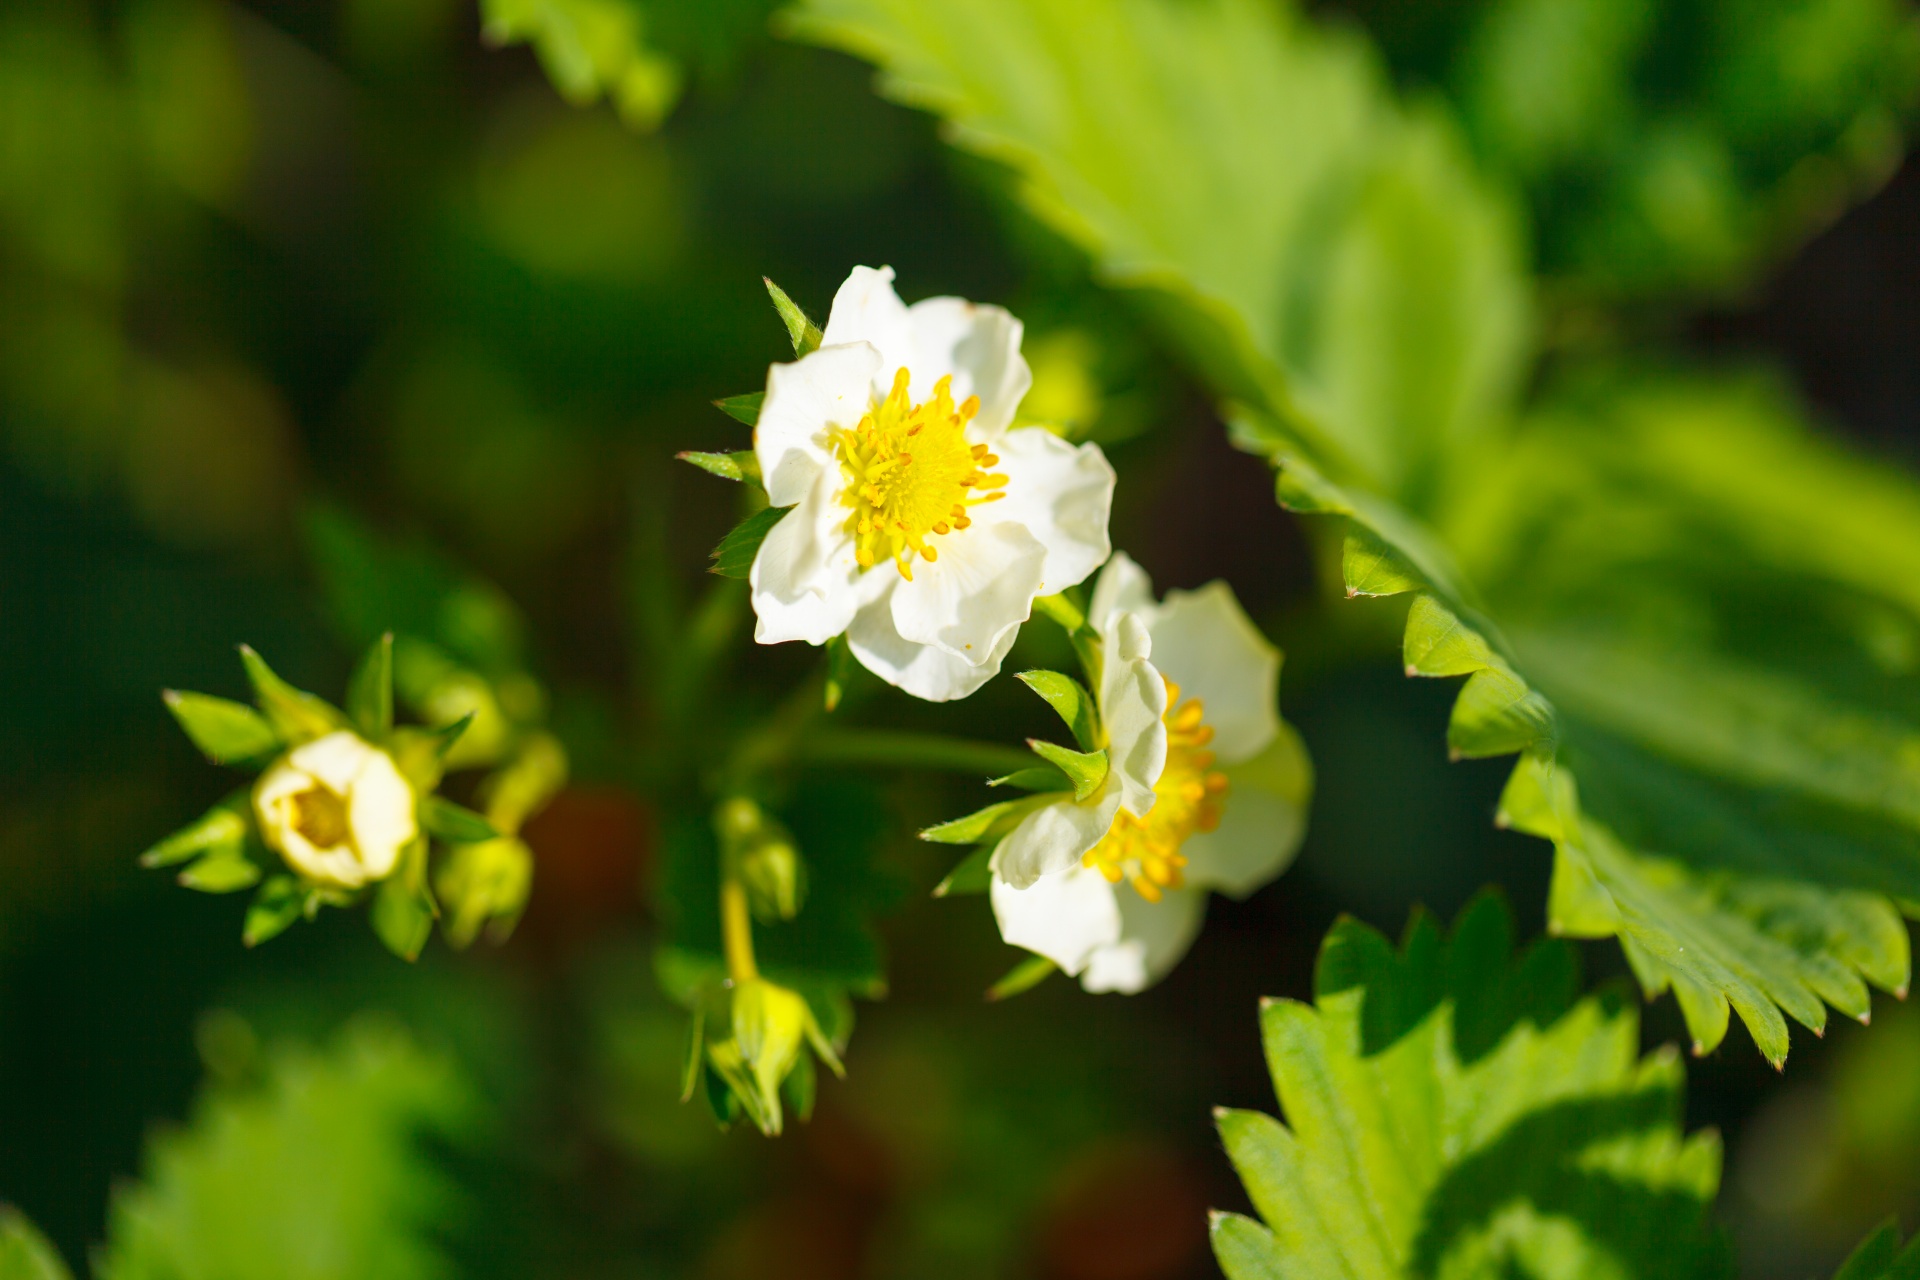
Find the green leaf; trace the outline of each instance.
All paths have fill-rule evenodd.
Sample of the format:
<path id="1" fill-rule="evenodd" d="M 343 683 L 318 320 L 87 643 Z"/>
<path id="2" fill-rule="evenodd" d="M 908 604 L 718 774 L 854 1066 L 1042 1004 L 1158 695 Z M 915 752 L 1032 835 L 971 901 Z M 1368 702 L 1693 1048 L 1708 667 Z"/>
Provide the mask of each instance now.
<path id="1" fill-rule="evenodd" d="M 1034 955 L 1024 959 L 988 989 L 985 998 L 991 1002 L 1000 1002 L 1027 992 L 1059 970 L 1057 964 L 1046 957 Z"/>
<path id="2" fill-rule="evenodd" d="M 148 1143 L 141 1182 L 116 1190 L 109 1215 L 108 1241 L 96 1265 L 101 1280 L 145 1280 L 165 1276 L 376 1276 L 394 1280 L 429 1280 L 452 1273 L 438 1233 L 471 1208 L 422 1140 L 466 1147 L 487 1121 L 482 1095 L 449 1058 L 420 1048 L 396 1025 L 368 1019 L 352 1024 L 323 1052 L 284 1044 L 268 1049 L 260 1080 L 208 1089 L 196 1103 L 190 1126 L 158 1129 Z M 291 1241 L 325 1241 L 321 1252 L 289 1252 Z"/>
<path id="3" fill-rule="evenodd" d="M 33 1224 L 22 1214 L 10 1205 L 0 1204 L 0 1280 L 71 1280 L 71 1273 L 57 1252 Z"/>
<path id="4" fill-rule="evenodd" d="M 402 853 L 400 866 L 376 887 L 370 913 L 370 923 L 375 933 L 394 955 L 410 962 L 416 960 L 430 936 L 438 911 L 426 881 L 427 845 L 424 838 L 418 838 Z"/>
<path id="5" fill-rule="evenodd" d="M 1079 682 L 1064 674 L 1044 669 L 1019 673 L 1016 677 L 1051 706 L 1070 729 L 1083 751 L 1095 751 L 1101 747 L 1103 733 L 1095 700 Z"/>
<path id="6" fill-rule="evenodd" d="M 1897 1219 L 1889 1219 L 1862 1241 L 1835 1274 L 1835 1280 L 1920 1280 L 1920 1238 L 1910 1241 L 1902 1249 L 1900 1228 Z"/>
<path id="7" fill-rule="evenodd" d="M 210 762 L 223 765 L 260 763 L 280 749 L 283 741 L 274 728 L 258 711 L 241 703 L 200 693 L 168 690 L 162 696 L 169 710 L 184 731 Z"/>
<path id="8" fill-rule="evenodd" d="M 942 844 L 971 844 L 994 840 L 1010 831 L 1023 819 L 1037 808 L 1054 800 L 1052 796 L 1035 796 L 995 803 L 966 816 L 926 828 L 919 832 L 919 839 Z"/>
<path id="9" fill-rule="evenodd" d="M 765 392 L 755 392 L 728 397 L 714 401 L 715 406 L 737 421 L 750 427 L 756 427 L 765 397 Z M 735 457 L 753 457 L 751 450 L 743 455 L 728 455 Z M 757 474 L 757 458 L 754 468 Z"/>
<path id="10" fill-rule="evenodd" d="M 242 790 L 230 795 L 193 822 L 148 849 L 139 859 L 141 867 L 152 869 L 181 863 L 218 847 L 240 848 L 252 829 L 250 792 Z"/>
<path id="11" fill-rule="evenodd" d="M 1030 739 L 1028 744 L 1031 750 L 1066 775 L 1072 785 L 1076 801 L 1085 800 L 1094 794 L 1105 780 L 1109 769 L 1107 753 L 1104 749 L 1087 752 L 1078 752 L 1044 741 Z"/>
<path id="12" fill-rule="evenodd" d="M 420 803 L 421 824 L 430 835 L 451 844 L 466 844 L 479 843 L 497 838 L 501 834 L 485 816 L 438 795 L 428 795 Z"/>
<path id="13" fill-rule="evenodd" d="M 242 645 L 239 651 L 260 708 L 282 739 L 294 745 L 318 738 L 347 726 L 345 718 L 330 704 L 314 695 L 298 689 L 282 680 L 250 646 Z"/>
<path id="14" fill-rule="evenodd" d="M 1681 1135 L 1683 1072 L 1671 1050 L 1640 1058 L 1637 1017 L 1619 1002 L 1594 997 L 1569 1005 L 1572 952 L 1559 941 L 1540 944 L 1514 963 L 1509 914 L 1499 900 L 1484 897 L 1468 908 L 1449 939 L 1417 915 L 1400 950 L 1357 921 L 1341 920 L 1323 943 L 1312 1005 L 1269 999 L 1260 1009 L 1264 1045 L 1286 1123 L 1250 1111 L 1217 1111 L 1221 1138 L 1265 1226 L 1234 1214 L 1213 1216 L 1215 1254 L 1230 1280 L 1260 1277 L 1621 1274 L 1694 1278 L 1729 1275 L 1731 1259 L 1709 1216 L 1721 1165 L 1716 1134 Z"/>
<path id="15" fill-rule="evenodd" d="M 771 531 L 792 509 L 768 507 L 746 518 L 723 538 L 711 554 L 713 563 L 709 571 L 725 577 L 746 579 L 762 543 Z"/>
<path id="16" fill-rule="evenodd" d="M 763 281 L 775 308 L 787 330 L 796 356 L 803 356 L 817 349 L 822 341 L 822 332 L 789 297 L 786 293 L 769 278 L 763 277 Z"/>
<path id="17" fill-rule="evenodd" d="M 234 842 L 214 846 L 182 870 L 177 877 L 177 882 L 187 888 L 206 893 L 223 894 L 249 888 L 260 881 L 262 873 L 260 866 L 246 854 L 243 843 Z"/>
<path id="18" fill-rule="evenodd" d="M 393 634 L 387 631 L 371 646 L 350 678 L 347 701 L 347 712 L 363 736 L 376 743 L 383 742 L 391 732 L 393 724 Z"/>
<path id="19" fill-rule="evenodd" d="M 298 880 L 291 876 L 277 875 L 267 879 L 260 887 L 248 908 L 243 926 L 242 939 L 245 946 L 254 947 L 284 932 L 305 910 L 307 892 Z"/>
<path id="20" fill-rule="evenodd" d="M 684 451 L 675 455 L 677 459 L 687 462 L 715 476 L 738 482 L 748 479 L 759 480 L 760 474 L 757 455 L 750 451 L 714 452 Z M 717 402 L 724 406 L 727 402 Z"/>
<path id="21" fill-rule="evenodd" d="M 531 42 L 549 78 L 562 96 L 575 105 L 590 105 L 605 96 L 612 100 L 623 120 L 637 130 L 650 131 L 658 127 L 680 97 L 683 76 L 679 66 L 646 43 L 642 8 L 620 0 L 483 0 L 481 11 L 484 39 L 495 45 Z"/>
<path id="22" fill-rule="evenodd" d="M 938 898 L 956 895 L 987 893 L 991 883 L 991 859 L 996 847 L 995 843 L 984 843 L 977 846 L 942 879 L 932 891 L 932 896 Z"/>

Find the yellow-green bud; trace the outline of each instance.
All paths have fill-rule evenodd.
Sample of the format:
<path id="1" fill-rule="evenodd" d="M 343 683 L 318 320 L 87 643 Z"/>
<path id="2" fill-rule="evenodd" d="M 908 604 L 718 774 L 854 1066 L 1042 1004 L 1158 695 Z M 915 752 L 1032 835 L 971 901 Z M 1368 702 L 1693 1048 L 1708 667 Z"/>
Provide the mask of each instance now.
<path id="1" fill-rule="evenodd" d="M 509 936 L 525 908 L 530 892 L 533 872 L 532 853 L 526 844 L 515 836 L 503 836 L 491 840 L 452 846 L 436 877 L 435 888 L 445 909 L 444 934 L 451 945 L 461 949 L 471 944 L 485 926 L 491 942 L 501 943 Z"/>
<path id="2" fill-rule="evenodd" d="M 744 888 L 755 918 L 765 923 L 794 919 L 803 905 L 807 887 L 806 865 L 787 830 L 749 798 L 736 796 L 723 801 L 716 810 L 714 819 L 725 857 Z"/>

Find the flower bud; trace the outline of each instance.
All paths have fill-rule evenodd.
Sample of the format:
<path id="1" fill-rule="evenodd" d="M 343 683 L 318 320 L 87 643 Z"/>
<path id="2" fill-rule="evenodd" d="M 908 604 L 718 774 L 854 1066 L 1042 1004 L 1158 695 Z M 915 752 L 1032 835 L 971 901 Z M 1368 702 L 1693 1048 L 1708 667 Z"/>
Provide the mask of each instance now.
<path id="1" fill-rule="evenodd" d="M 445 913 L 443 931 L 449 943 L 458 949 L 469 946 L 485 925 L 491 941 L 501 943 L 509 936 L 526 906 L 532 882 L 533 866 L 531 849 L 518 837 L 504 836 L 495 839 L 452 846 L 434 882 Z"/>
<path id="2" fill-rule="evenodd" d="M 253 788 L 253 805 L 263 838 L 304 880 L 316 885 L 350 890 L 387 877 L 399 862 L 402 851 L 418 835 L 415 794 L 390 755 L 346 730 L 338 730 L 294 748 L 268 768 Z"/>
<path id="3" fill-rule="evenodd" d="M 764 1133 L 778 1134 L 783 1126 L 781 1086 L 798 1065 L 803 1045 L 810 1042 L 815 1052 L 837 1075 L 844 1072 L 837 1056 L 821 1030 L 806 999 L 797 992 L 757 976 L 737 983 L 731 991 L 730 1037 L 707 1044 L 708 1060 Z"/>
<path id="4" fill-rule="evenodd" d="M 715 827 L 726 857 L 745 890 L 755 918 L 765 924 L 794 919 L 804 902 L 807 886 L 806 865 L 787 830 L 749 798 L 737 796 L 724 800 L 715 812 Z"/>

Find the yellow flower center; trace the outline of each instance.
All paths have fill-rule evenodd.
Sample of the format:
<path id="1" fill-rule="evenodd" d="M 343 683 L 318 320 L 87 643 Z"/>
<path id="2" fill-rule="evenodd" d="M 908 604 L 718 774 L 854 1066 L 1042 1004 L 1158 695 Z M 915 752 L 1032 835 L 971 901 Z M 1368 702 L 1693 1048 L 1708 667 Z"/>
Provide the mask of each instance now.
<path id="1" fill-rule="evenodd" d="M 291 797 L 291 827 L 317 849 L 330 849 L 347 842 L 350 831 L 346 802 L 340 795 L 322 786 L 316 785 Z"/>
<path id="2" fill-rule="evenodd" d="M 1215 731 L 1205 723 L 1202 699 L 1179 700 L 1179 685 L 1167 680 L 1168 708 L 1162 718 L 1169 734 L 1166 765 L 1155 787 L 1156 801 L 1144 819 L 1122 809 L 1101 841 L 1084 855 L 1083 865 L 1098 869 L 1110 883 L 1127 879 L 1147 902 L 1160 902 L 1164 889 L 1181 887 L 1187 859 L 1180 850 L 1192 834 L 1214 830 L 1218 823 L 1229 786 L 1227 776 L 1213 769 L 1214 753 L 1207 749 Z"/>
<path id="3" fill-rule="evenodd" d="M 858 563 L 866 569 L 890 558 L 910 581 L 914 556 L 936 561 L 938 551 L 927 539 L 969 527 L 968 507 L 1003 498 L 1008 476 L 987 471 L 1000 461 L 984 444 L 968 444 L 964 429 L 980 407 L 973 395 L 956 407 L 951 398 L 951 377 L 941 377 L 928 400 L 914 405 L 908 398 L 909 372 L 904 366 L 897 371 L 889 394 L 851 429 L 834 428 L 833 443 L 846 483 L 838 499 L 851 510 L 846 526 L 854 541 Z"/>

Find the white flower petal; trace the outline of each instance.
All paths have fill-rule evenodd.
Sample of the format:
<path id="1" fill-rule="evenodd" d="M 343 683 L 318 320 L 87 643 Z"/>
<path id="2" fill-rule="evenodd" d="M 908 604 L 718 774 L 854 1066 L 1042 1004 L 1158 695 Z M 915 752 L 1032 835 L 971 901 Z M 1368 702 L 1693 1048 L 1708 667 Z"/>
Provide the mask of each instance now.
<path id="1" fill-rule="evenodd" d="M 896 584 L 891 595 L 892 618 L 899 635 L 913 642 L 934 645 L 971 662 L 983 662 L 1028 617 L 1040 583 L 1045 550 L 1034 534 L 1019 524 L 1005 523 L 985 527 L 977 526 L 936 540 L 940 559 L 914 563 L 914 579 Z"/>
<path id="2" fill-rule="evenodd" d="M 793 363 L 770 366 L 765 398 L 754 432 L 755 450 L 771 505 L 783 507 L 798 503 L 810 489 L 820 467 L 838 471 L 824 432 L 831 425 L 853 428 L 872 406 L 873 384 L 881 365 L 882 354 L 870 344 L 824 346 Z"/>
<path id="3" fill-rule="evenodd" d="M 1168 891 L 1159 903 L 1149 903 L 1133 892 L 1115 893 L 1121 916 L 1121 940 L 1092 952 L 1080 981 L 1088 992 L 1136 993 L 1159 981 L 1182 959 L 1198 935 L 1204 918 L 1206 894 L 1194 888 Z"/>
<path id="4" fill-rule="evenodd" d="M 990 444 L 1000 461 L 996 469 L 1010 477 L 1004 500 L 971 509 L 976 523 L 1015 521 L 1030 530 L 1046 550 L 1040 594 L 1053 594 L 1083 582 L 1111 553 L 1108 526 L 1115 481 L 1114 471 L 1096 444 L 1073 445 L 1041 427 L 1010 431 Z"/>
<path id="5" fill-rule="evenodd" d="M 1046 876 L 1057 875 L 1079 866 L 1082 856 L 1108 833 L 1121 802 L 1121 788 L 1111 770 L 1107 782 L 1085 801 L 1077 802 L 1069 798 L 1047 805 L 1025 818 L 997 847 L 990 862 L 996 877 L 1016 889 L 1025 890 Z"/>
<path id="6" fill-rule="evenodd" d="M 1098 696 L 1102 719 L 1108 738 L 1110 777 L 1120 782 L 1124 807 L 1138 816 L 1146 816 L 1154 802 L 1154 787 L 1164 770 L 1168 747 L 1167 732 L 1162 718 L 1167 708 L 1166 682 L 1149 658 L 1153 644 L 1141 620 L 1132 613 L 1119 613 L 1104 634 L 1101 689 Z"/>
<path id="7" fill-rule="evenodd" d="M 1101 948 L 1110 948 L 1120 940 L 1122 928 L 1121 888 L 1107 882 L 1100 872 L 1077 865 L 1039 879 L 1026 888 L 1018 888 L 996 875 L 989 893 L 1002 938 L 1010 944 L 1023 947 L 1052 960 L 1068 975 L 1078 974 Z"/>
<path id="8" fill-rule="evenodd" d="M 915 353 L 914 334 L 908 311 L 893 288 L 894 273 L 891 267 L 871 268 L 856 265 L 836 293 L 822 337 L 822 348 L 847 343 L 866 343 L 875 348 L 881 361 L 871 377 L 877 392 L 883 396 L 898 367 L 912 367 Z M 918 393 L 917 370 L 914 388 Z"/>
<path id="9" fill-rule="evenodd" d="M 393 870 L 404 847 L 417 836 L 414 792 L 388 753 L 377 751 L 373 753 L 354 782 L 348 798 L 348 817 L 361 868 L 369 879 L 382 879 Z"/>
<path id="10" fill-rule="evenodd" d="M 1280 730 L 1277 709 L 1280 654 L 1253 625 L 1225 582 L 1215 581 L 1193 592 L 1171 591 L 1150 621 L 1154 664 L 1179 686 L 1181 699 L 1197 697 L 1204 701 L 1205 722 L 1215 730 L 1212 747 L 1223 764 L 1247 760 L 1264 750 Z"/>
<path id="11" fill-rule="evenodd" d="M 971 395 L 978 396 L 981 404 L 972 424 L 984 439 L 996 436 L 1009 426 L 1032 381 L 1031 371 L 1020 350 L 1023 328 L 1020 322 L 1000 306 L 977 305 L 960 298 L 939 297 L 919 301 L 908 309 L 913 345 L 911 393 L 916 401 L 925 399 L 941 376 L 952 376 L 952 398 L 957 405 Z"/>
<path id="12" fill-rule="evenodd" d="M 768 532 L 748 572 L 756 621 L 755 639 L 763 645 L 798 640 L 817 645 L 846 630 L 861 602 L 860 571 L 852 540 L 846 529 L 847 509 L 836 500 L 840 479 L 837 467 L 822 467 L 815 472 L 812 486 L 795 507 Z"/>
<path id="13" fill-rule="evenodd" d="M 1274 742 L 1256 758 L 1223 769 L 1231 782 L 1216 830 L 1194 834 L 1181 849 L 1190 861 L 1184 872 L 1187 883 L 1197 888 L 1211 888 L 1236 898 L 1245 898 L 1286 870 L 1298 849 L 1305 830 L 1312 775 L 1305 749 L 1291 728 L 1283 725 Z"/>
<path id="14" fill-rule="evenodd" d="M 891 597 L 903 582 L 889 565 L 867 573 L 859 585 L 866 598 L 846 632 L 852 654 L 870 671 L 909 694 L 930 701 L 950 701 L 970 695 L 997 674 L 1019 631 L 1011 627 L 978 662 L 972 654 L 957 656 L 937 646 L 902 639 L 894 624 Z M 868 591 L 869 583 L 882 585 L 878 593 Z"/>
<path id="15" fill-rule="evenodd" d="M 1114 552 L 1095 582 L 1088 614 L 1089 624 L 1097 631 L 1104 633 L 1108 629 L 1112 614 L 1123 610 L 1138 613 L 1150 628 L 1154 612 L 1157 606 L 1153 596 L 1151 580 L 1144 570 L 1124 552 Z"/>
<path id="16" fill-rule="evenodd" d="M 346 795 L 376 749 L 349 730 L 338 730 L 295 748 L 287 757 L 289 765 L 340 795 Z"/>

